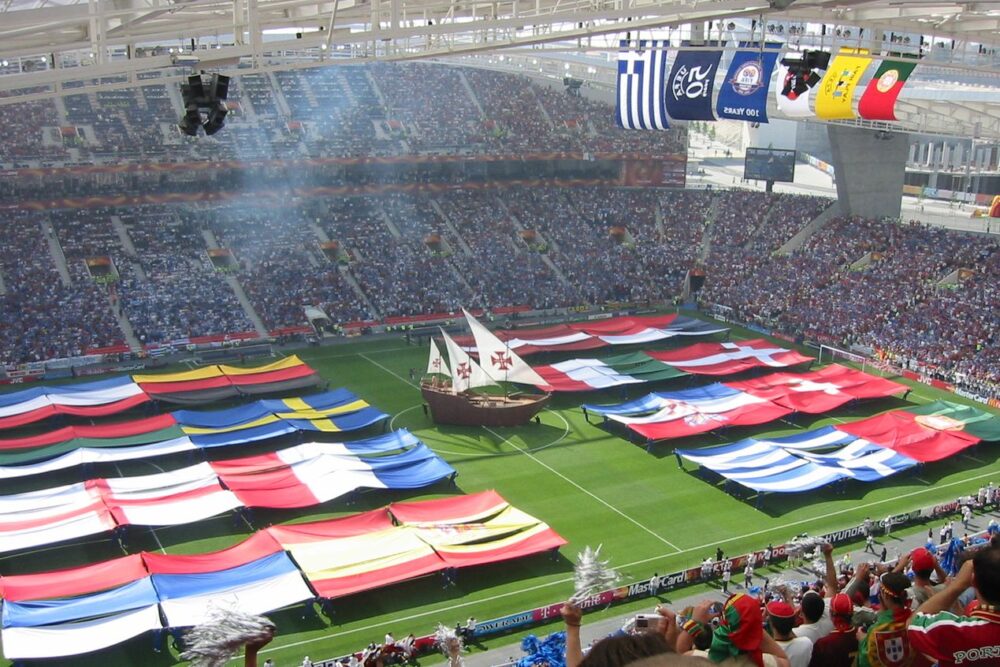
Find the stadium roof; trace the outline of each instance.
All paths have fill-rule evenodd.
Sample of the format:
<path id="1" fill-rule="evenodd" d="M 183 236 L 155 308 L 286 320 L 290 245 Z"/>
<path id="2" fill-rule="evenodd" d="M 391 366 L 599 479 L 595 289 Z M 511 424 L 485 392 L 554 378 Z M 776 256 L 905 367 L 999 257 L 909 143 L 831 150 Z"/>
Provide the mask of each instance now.
<path id="1" fill-rule="evenodd" d="M 541 57 L 566 50 L 613 49 L 613 39 L 625 32 L 645 37 L 648 31 L 702 23 L 708 35 L 741 39 L 766 37 L 807 47 L 859 46 L 877 54 L 889 50 L 921 55 L 943 69 L 943 79 L 971 85 L 981 93 L 961 102 L 948 98 L 910 102 L 914 118 L 904 120 L 906 130 L 935 132 L 936 124 L 925 119 L 935 117 L 951 132 L 986 139 L 1000 139 L 1000 106 L 994 98 L 1000 89 L 1000 5 L 994 2 L 947 2 L 927 0 L 509 0 L 75 0 L 0 0 L 0 104 L 82 87 L 125 87 L 153 77 L 178 77 L 177 65 L 209 70 L 239 69 L 240 73 L 315 63 L 444 57 L 487 51 L 533 49 Z"/>

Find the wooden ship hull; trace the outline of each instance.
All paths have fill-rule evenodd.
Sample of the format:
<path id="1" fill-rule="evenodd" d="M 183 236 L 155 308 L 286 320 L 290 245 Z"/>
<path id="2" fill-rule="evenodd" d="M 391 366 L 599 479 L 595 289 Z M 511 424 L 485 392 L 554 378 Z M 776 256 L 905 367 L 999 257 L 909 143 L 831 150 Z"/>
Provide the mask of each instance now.
<path id="1" fill-rule="evenodd" d="M 438 386 L 425 382 L 421 384 L 422 397 L 428 406 L 433 421 L 437 424 L 472 426 L 516 426 L 525 424 L 545 408 L 551 398 L 551 394 L 514 394 L 507 396 L 493 396 L 468 392 L 456 394 L 451 393 L 447 385 Z"/>

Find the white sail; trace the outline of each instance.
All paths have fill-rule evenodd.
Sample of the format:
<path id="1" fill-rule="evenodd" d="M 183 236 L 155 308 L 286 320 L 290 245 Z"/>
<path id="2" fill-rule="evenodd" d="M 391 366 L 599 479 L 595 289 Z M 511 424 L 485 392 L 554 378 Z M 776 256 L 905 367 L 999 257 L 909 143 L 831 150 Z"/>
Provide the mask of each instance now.
<path id="1" fill-rule="evenodd" d="M 452 388 L 453 393 L 458 393 L 472 388 L 495 385 L 495 383 L 471 357 L 442 329 L 441 332 L 444 339 L 451 366 Z"/>
<path id="2" fill-rule="evenodd" d="M 426 374 L 432 374 L 452 375 L 432 337 L 430 340 L 430 350 L 428 364 Z"/>
<path id="3" fill-rule="evenodd" d="M 481 366 L 484 372 L 490 377 L 497 381 L 503 381 L 537 385 L 547 385 L 546 381 L 502 341 L 477 320 L 467 311 L 463 310 L 475 340 Z"/>

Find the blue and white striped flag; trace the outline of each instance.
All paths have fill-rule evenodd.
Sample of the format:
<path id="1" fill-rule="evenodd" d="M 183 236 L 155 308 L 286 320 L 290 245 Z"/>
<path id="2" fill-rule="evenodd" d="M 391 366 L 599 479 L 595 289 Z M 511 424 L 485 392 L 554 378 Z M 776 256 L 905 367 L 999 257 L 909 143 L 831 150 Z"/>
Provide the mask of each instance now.
<path id="1" fill-rule="evenodd" d="M 617 124 L 626 129 L 664 130 L 669 128 L 665 100 L 665 83 L 667 76 L 667 48 L 670 43 L 666 40 L 639 40 L 639 51 L 630 50 L 630 41 L 623 39 L 620 43 L 616 113 Z"/>

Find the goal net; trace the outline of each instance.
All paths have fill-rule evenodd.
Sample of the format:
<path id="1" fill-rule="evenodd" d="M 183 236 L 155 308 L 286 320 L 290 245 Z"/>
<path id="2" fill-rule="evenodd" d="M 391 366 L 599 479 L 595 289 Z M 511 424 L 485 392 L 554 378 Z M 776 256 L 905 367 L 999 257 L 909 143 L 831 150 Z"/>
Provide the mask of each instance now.
<path id="1" fill-rule="evenodd" d="M 839 360 L 851 362 L 860 366 L 860 368 L 864 373 L 870 361 L 866 356 L 826 345 L 821 345 L 818 360 L 819 364 L 832 363 Z"/>

